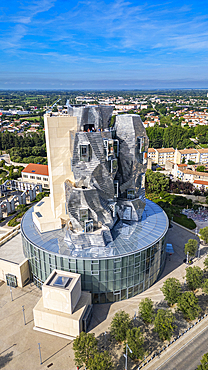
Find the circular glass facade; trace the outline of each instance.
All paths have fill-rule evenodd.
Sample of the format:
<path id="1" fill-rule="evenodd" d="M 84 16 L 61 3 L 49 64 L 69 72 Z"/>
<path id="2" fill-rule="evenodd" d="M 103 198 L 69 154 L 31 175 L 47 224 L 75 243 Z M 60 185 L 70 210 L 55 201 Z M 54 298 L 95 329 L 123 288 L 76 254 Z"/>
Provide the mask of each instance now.
<path id="1" fill-rule="evenodd" d="M 21 228 L 24 254 L 28 258 L 33 281 L 40 287 L 49 275 L 55 269 L 69 271 L 81 274 L 82 286 L 82 290 L 86 290 L 92 292 L 93 303 L 99 303 L 114 302 L 132 297 L 140 293 L 150 287 L 157 279 L 164 266 L 165 260 L 165 236 L 167 232 L 169 223 L 166 215 L 162 209 L 157 205 L 147 200 L 147 203 L 141 221 L 137 223 L 137 227 L 131 229 L 131 225 L 126 224 L 124 234 L 116 235 L 114 242 L 115 246 L 108 255 L 108 257 L 96 256 L 91 253 L 75 251 L 70 250 L 64 240 L 64 229 L 51 232 L 40 233 L 32 221 L 32 208 L 27 212 L 22 221 Z"/>

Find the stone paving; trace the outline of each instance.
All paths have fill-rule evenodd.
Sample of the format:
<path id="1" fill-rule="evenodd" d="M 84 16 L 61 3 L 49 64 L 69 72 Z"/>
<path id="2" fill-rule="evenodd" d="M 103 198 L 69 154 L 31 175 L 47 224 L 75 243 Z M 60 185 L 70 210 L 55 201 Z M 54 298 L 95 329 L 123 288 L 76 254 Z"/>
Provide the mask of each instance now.
<path id="1" fill-rule="evenodd" d="M 4 282 L 0 287 L 0 369 L 11 370 L 37 370 L 41 369 L 64 370 L 76 370 L 73 359 L 72 342 L 65 339 L 39 332 L 33 330 L 33 319 L 32 310 L 35 305 L 41 296 L 41 292 L 37 287 L 32 284 L 27 286 L 22 289 L 18 288 L 12 290 L 13 300 L 12 302 L 9 288 Z M 107 331 L 113 316 L 118 310 L 123 309 L 133 317 L 138 310 L 138 305 L 141 299 L 149 296 L 155 303 L 163 300 L 163 295 L 160 290 L 166 278 L 174 276 L 183 282 L 185 273 L 185 265 L 183 261 L 185 257 L 183 250 L 184 244 L 191 238 L 197 238 L 193 234 L 175 225 L 168 231 L 167 242 L 172 243 L 175 252 L 171 257 L 167 259 L 165 268 L 158 282 L 141 294 L 131 299 L 111 304 L 94 305 L 94 315 L 91 324 L 90 329 L 97 337 Z M 203 261 L 206 255 L 208 248 L 205 246 L 201 246 L 201 258 L 193 263 L 203 268 Z M 41 351 L 43 364 L 40 365 L 38 346 L 39 342 L 41 345 Z M 22 305 L 25 306 L 26 325 L 24 325 Z M 191 330 L 186 336 L 187 340 L 193 335 Z M 139 365 L 132 367 L 132 369 L 137 369 Z M 122 366 L 118 369 L 123 369 L 123 361 L 121 361 Z"/>

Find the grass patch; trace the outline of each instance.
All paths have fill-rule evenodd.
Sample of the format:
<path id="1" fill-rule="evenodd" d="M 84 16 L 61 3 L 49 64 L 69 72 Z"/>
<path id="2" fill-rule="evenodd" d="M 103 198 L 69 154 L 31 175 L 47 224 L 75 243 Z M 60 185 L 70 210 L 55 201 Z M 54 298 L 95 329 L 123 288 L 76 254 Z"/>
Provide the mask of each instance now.
<path id="1" fill-rule="evenodd" d="M 196 226 L 195 222 L 191 219 L 187 218 L 187 216 L 182 214 L 178 215 L 174 215 L 173 217 L 173 221 L 191 230 L 195 229 L 196 227 Z"/>

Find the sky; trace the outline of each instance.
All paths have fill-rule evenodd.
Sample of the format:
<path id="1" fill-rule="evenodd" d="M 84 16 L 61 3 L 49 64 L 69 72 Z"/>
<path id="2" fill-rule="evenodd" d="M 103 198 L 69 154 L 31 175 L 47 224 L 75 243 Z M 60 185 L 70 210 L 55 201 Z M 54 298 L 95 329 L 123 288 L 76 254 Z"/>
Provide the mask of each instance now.
<path id="1" fill-rule="evenodd" d="M 174 1 L 150 0 L 146 1 L 104 0 L 85 0 L 81 1 L 69 0 L 0 0 L 0 89 L 58 89 L 62 90 L 91 89 L 147 89 L 170 88 L 208 88 L 208 1 Z"/>

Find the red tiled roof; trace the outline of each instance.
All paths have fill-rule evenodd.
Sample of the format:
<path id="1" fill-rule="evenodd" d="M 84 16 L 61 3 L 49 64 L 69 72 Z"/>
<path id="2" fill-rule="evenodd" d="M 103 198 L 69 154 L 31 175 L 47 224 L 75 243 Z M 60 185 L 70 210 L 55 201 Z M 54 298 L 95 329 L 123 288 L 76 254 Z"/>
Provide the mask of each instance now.
<path id="1" fill-rule="evenodd" d="M 48 165 L 36 164 L 31 163 L 27 165 L 22 172 L 27 173 L 33 173 L 39 175 L 43 175 L 47 176 L 49 175 L 48 172 Z"/>
<path id="2" fill-rule="evenodd" d="M 194 180 L 194 184 L 207 185 L 208 185 L 208 181 L 196 180 Z"/>

